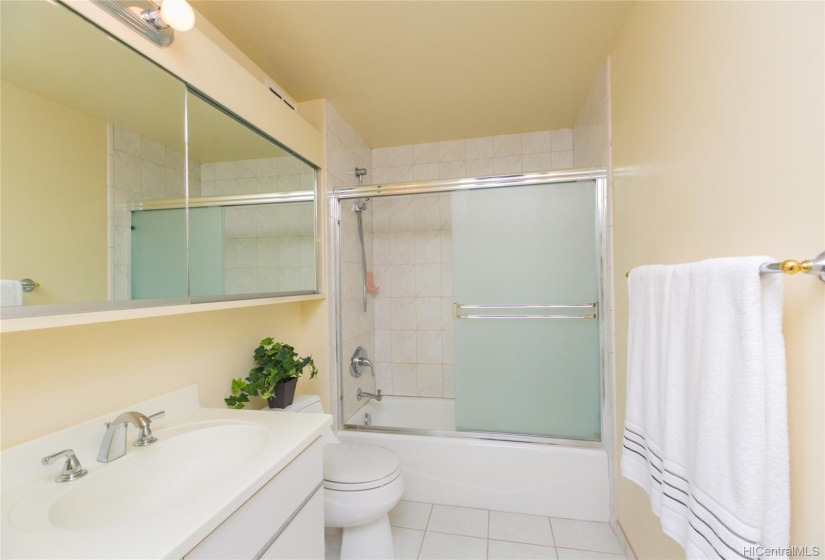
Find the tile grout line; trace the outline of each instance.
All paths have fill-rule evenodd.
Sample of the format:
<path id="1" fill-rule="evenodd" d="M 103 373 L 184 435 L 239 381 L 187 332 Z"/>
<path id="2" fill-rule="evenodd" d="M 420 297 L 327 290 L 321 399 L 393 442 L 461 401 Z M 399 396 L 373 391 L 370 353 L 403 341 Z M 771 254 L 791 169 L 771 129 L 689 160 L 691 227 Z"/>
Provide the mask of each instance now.
<path id="1" fill-rule="evenodd" d="M 416 559 L 419 559 L 423 550 L 423 543 L 426 538 L 427 532 L 432 515 L 433 510 L 435 506 L 434 504 L 430 504 L 430 510 L 428 516 L 427 523 L 425 524 L 424 533 L 422 536 L 421 542 L 418 549 L 418 553 L 416 555 Z"/>
<path id="2" fill-rule="evenodd" d="M 490 538 L 491 532 L 492 516 L 492 512 L 489 510 L 487 510 L 488 522 L 488 527 L 486 543 L 486 558 L 489 559 Z"/>

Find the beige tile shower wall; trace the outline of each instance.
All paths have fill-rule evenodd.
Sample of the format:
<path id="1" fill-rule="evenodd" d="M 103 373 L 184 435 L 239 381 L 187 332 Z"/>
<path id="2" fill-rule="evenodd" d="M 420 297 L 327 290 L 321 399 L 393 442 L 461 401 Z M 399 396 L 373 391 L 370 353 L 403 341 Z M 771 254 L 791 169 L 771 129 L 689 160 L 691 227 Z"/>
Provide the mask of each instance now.
<path id="1" fill-rule="evenodd" d="M 340 242 L 341 254 L 341 280 L 340 293 L 330 290 L 331 325 L 335 325 L 335 310 L 340 302 L 342 315 L 341 352 L 344 358 L 342 384 L 339 389 L 337 378 L 337 364 L 333 363 L 331 370 L 331 394 L 336 395 L 339 390 L 343 398 L 343 415 L 345 420 L 352 416 L 366 402 L 355 399 L 359 387 L 368 392 L 374 392 L 376 388 L 375 380 L 368 370 L 358 379 L 350 375 L 348 365 L 350 357 L 358 346 L 364 346 L 373 362 L 375 358 L 374 331 L 374 300 L 372 294 L 367 297 L 367 311 L 363 311 L 362 292 L 361 251 L 357 225 L 357 215 L 351 210 L 352 202 L 344 202 L 341 206 Z M 358 185 L 354 172 L 356 167 L 367 168 L 366 184 L 371 182 L 370 149 L 363 140 L 329 103 L 325 103 L 325 136 L 327 165 L 325 180 L 328 190 Z M 364 237 L 368 270 L 372 271 L 374 202 L 363 214 Z M 328 269 L 332 275 L 336 269 L 336 264 L 330 260 Z M 332 223 L 329 231 L 333 231 L 339 225 Z M 334 327 L 332 332 L 333 344 L 336 344 Z M 335 347 L 330 355 L 337 356 Z M 335 257 L 330 251 L 330 259 Z M 329 285 L 334 285 L 332 278 Z"/>
<path id="2" fill-rule="evenodd" d="M 372 153 L 373 175 L 369 183 L 387 183 L 500 175 L 568 169 L 574 168 L 573 143 L 573 129 L 567 128 L 553 130 L 467 139 L 374 149 Z"/>
<path id="3" fill-rule="evenodd" d="M 130 281 L 131 215 L 129 206 L 133 203 L 150 200 L 184 198 L 185 192 L 184 153 L 165 147 L 120 127 L 110 127 L 109 160 L 110 171 L 109 175 L 110 227 L 110 298 L 117 300 L 128 300 L 131 296 Z M 189 196 L 199 196 L 201 186 L 199 162 L 189 161 Z"/>
<path id="4" fill-rule="evenodd" d="M 387 394 L 414 396 L 454 398 L 453 367 L 452 286 L 451 194 L 437 194 L 379 199 L 373 202 L 375 284 L 380 287 L 375 300 L 375 317 L 376 373 L 378 386 Z"/>
<path id="5" fill-rule="evenodd" d="M 607 63 L 605 62 L 596 75 L 587 98 L 576 118 L 573 130 L 573 162 L 576 168 L 606 168 L 609 162 L 609 141 L 608 134 L 609 119 L 608 110 Z"/>

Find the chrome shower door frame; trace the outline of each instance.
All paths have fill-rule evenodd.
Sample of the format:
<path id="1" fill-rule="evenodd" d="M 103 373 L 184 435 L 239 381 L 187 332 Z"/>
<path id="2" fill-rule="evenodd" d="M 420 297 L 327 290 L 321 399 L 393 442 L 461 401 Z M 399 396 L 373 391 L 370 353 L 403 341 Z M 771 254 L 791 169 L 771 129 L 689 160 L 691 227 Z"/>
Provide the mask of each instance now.
<path id="1" fill-rule="evenodd" d="M 613 319 L 611 310 L 607 319 L 605 311 L 606 275 L 608 269 L 607 224 L 607 172 L 603 169 L 582 169 L 513 175 L 360 186 L 335 189 L 329 193 L 329 204 L 332 226 L 332 278 L 334 298 L 337 389 L 336 395 L 337 411 L 336 430 L 368 431 L 383 433 L 522 442 L 579 447 L 606 448 L 605 434 L 610 434 L 613 428 L 612 417 L 612 407 L 607 407 L 606 383 L 607 355 L 606 337 L 609 333 L 606 322 Z M 373 426 L 347 425 L 344 418 L 342 390 L 345 360 L 343 355 L 341 286 L 341 201 L 369 197 L 386 197 L 421 194 L 432 194 L 481 189 L 517 187 L 553 183 L 568 183 L 581 181 L 596 181 L 596 208 L 599 291 L 599 311 L 598 316 L 600 341 L 600 413 L 601 435 L 599 441 L 488 432 L 450 431 Z"/>

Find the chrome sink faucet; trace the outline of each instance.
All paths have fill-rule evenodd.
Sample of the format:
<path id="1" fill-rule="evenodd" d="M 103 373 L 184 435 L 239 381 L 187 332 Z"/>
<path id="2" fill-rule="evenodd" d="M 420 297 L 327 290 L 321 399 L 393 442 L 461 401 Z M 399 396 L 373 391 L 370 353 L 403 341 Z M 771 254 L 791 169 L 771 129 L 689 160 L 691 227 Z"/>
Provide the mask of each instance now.
<path id="1" fill-rule="evenodd" d="M 148 417 L 136 411 L 129 411 L 121 414 L 111 422 L 107 424 L 107 429 L 101 445 L 98 457 L 98 462 L 107 463 L 117 459 L 126 454 L 126 443 L 128 424 L 132 424 L 139 429 L 139 435 L 133 445 L 138 447 L 148 445 L 158 440 L 152 433 L 150 426 L 153 419 L 162 418 L 166 413 L 162 411 Z"/>

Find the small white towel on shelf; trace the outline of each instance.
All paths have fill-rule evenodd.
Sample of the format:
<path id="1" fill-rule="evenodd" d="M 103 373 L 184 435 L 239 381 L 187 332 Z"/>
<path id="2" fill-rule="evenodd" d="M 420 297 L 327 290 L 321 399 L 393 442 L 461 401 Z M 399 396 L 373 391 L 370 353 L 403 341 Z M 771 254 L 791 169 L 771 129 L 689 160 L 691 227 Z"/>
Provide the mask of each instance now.
<path id="1" fill-rule="evenodd" d="M 648 492 L 654 513 L 660 518 L 663 530 L 683 546 L 688 558 L 748 558 L 788 556 L 777 550 L 789 547 L 790 503 L 785 353 L 782 331 L 782 274 L 759 274 L 759 265 L 773 260 L 767 257 L 715 259 L 677 266 L 652 265 L 635 268 L 629 276 L 630 305 L 626 413 L 621 462 L 622 474 Z"/>
<path id="2" fill-rule="evenodd" d="M 16 280 L 0 280 L 0 306 L 20 306 L 23 302 L 22 282 Z"/>

